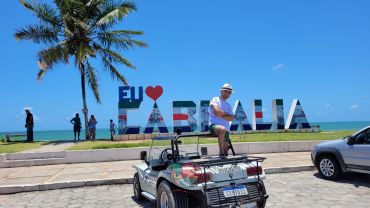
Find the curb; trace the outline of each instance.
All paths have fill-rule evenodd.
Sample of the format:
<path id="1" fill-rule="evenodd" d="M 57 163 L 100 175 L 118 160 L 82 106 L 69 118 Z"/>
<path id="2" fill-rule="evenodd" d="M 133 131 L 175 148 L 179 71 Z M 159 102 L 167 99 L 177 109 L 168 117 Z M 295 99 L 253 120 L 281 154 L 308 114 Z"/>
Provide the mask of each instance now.
<path id="1" fill-rule="evenodd" d="M 148 151 L 150 147 L 137 147 L 133 148 L 118 148 L 106 149 L 84 150 L 74 150 L 51 152 L 21 153 L 16 153 L 0 154 L 0 168 L 8 168 L 19 167 L 36 166 L 60 164 L 87 163 L 134 160 L 138 160 L 141 151 Z M 256 154 L 298 152 L 311 152 L 313 146 L 322 141 L 316 140 L 312 141 L 286 141 L 264 142 L 243 142 L 234 144 L 234 149 L 236 153 L 241 153 Z M 219 149 L 217 144 L 202 144 L 201 146 L 207 147 L 209 155 L 218 155 Z M 195 145 L 183 145 L 184 149 L 194 150 Z"/>
<path id="2" fill-rule="evenodd" d="M 316 168 L 312 165 L 308 165 L 310 166 L 301 166 L 283 167 L 277 167 L 267 168 L 264 170 L 266 174 L 284 173 L 296 172 L 307 171 L 311 171 L 315 169 Z"/>
<path id="3" fill-rule="evenodd" d="M 59 189 L 70 188 L 75 188 L 87 186 L 111 185 L 124 184 L 133 184 L 133 178 L 119 178 L 117 179 L 105 179 L 101 180 L 79 181 L 65 182 L 45 184 L 21 185 L 4 186 L 0 186 L 0 195 L 20 193 L 23 192 L 42 191 Z M 264 169 L 266 174 L 285 173 L 305 171 L 309 171 L 314 170 L 314 165 L 306 166 L 282 167 L 278 167 L 268 168 Z"/>

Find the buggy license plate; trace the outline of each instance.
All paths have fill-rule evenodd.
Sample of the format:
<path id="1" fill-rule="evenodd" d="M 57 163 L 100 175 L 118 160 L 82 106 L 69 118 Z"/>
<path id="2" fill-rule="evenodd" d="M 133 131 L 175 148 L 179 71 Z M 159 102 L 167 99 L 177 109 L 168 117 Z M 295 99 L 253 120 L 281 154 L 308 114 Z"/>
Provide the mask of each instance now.
<path id="1" fill-rule="evenodd" d="M 244 185 L 238 185 L 240 186 L 236 186 L 225 188 L 223 188 L 223 192 L 225 197 L 227 198 L 232 197 L 246 195 L 248 195 L 248 191 L 246 186 Z"/>

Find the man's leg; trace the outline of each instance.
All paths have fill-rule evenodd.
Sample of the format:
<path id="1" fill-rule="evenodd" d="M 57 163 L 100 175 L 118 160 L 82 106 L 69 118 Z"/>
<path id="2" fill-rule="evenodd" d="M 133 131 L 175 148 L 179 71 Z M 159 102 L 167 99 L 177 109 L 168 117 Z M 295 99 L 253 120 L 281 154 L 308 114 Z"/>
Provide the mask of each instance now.
<path id="1" fill-rule="evenodd" d="M 30 131 L 30 127 L 27 127 L 27 141 L 31 141 L 31 135 L 30 137 L 31 132 Z"/>
<path id="2" fill-rule="evenodd" d="M 92 131 L 93 133 L 92 141 L 93 140 L 95 140 L 96 134 L 96 129 L 94 127 Z"/>
<path id="3" fill-rule="evenodd" d="M 218 137 L 219 149 L 220 155 L 225 155 L 225 134 L 227 131 L 224 126 L 219 125 L 215 125 L 214 129 L 215 133 Z"/>
<path id="4" fill-rule="evenodd" d="M 27 127 L 27 141 L 28 141 L 32 142 L 33 140 L 33 127 L 34 126 L 30 125 Z"/>
<path id="5" fill-rule="evenodd" d="M 229 144 L 230 141 L 229 136 L 229 132 L 226 132 L 225 135 L 224 151 L 225 156 L 228 156 L 228 154 L 230 143 Z"/>

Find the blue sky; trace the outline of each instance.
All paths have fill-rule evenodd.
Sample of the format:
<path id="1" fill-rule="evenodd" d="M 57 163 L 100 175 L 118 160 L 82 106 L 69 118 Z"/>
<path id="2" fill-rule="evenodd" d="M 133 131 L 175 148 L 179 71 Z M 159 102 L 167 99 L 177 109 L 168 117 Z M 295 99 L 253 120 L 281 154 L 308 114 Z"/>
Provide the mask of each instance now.
<path id="1" fill-rule="evenodd" d="M 163 0 L 151 1 L 137 0 L 138 9 L 119 24 L 118 28 L 144 31 L 145 35 L 139 38 L 149 44 L 148 48 L 120 52 L 137 66 L 137 70 L 128 69 L 122 66 L 117 66 L 133 86 L 150 86 L 161 85 L 164 89 L 164 94 L 158 99 L 158 104 L 167 125 L 172 126 L 172 100 L 191 100 L 197 103 L 202 99 L 209 99 L 219 94 L 218 90 L 223 83 L 227 82 L 232 84 L 236 92 L 230 99 L 230 104 L 234 104 L 236 99 L 240 99 L 251 122 L 251 104 L 254 99 L 263 99 L 264 115 L 266 121 L 271 121 L 271 100 L 277 98 L 283 98 L 286 117 L 294 97 L 298 98 L 310 122 L 370 120 L 370 86 L 369 82 L 370 72 L 370 1 L 364 0 L 323 1 L 319 0 L 305 1 L 264 0 L 260 1 L 243 0 L 225 1 L 167 1 Z M 71 129 L 70 119 L 75 112 L 81 112 L 82 104 L 79 73 L 73 66 L 59 65 L 40 82 L 35 79 L 38 70 L 36 54 L 43 46 L 27 41 L 17 42 L 13 36 L 16 29 L 35 22 L 36 18 L 16 0 L 3 2 L 4 9 L 0 16 L 2 23 L 0 38 L 1 49 L 0 90 L 1 103 L 0 114 L 0 132 L 5 131 L 24 130 L 24 107 L 31 107 L 36 119 L 35 130 Z M 110 79 L 109 73 L 99 70 L 99 75 L 102 103 L 97 105 L 89 90 L 87 98 L 89 110 L 98 120 L 98 128 L 107 128 L 111 117 L 117 122 L 118 110 L 118 89 L 119 83 Z M 139 110 L 129 113 L 128 123 L 132 125 L 145 125 L 154 102 L 144 95 L 144 102 Z"/>

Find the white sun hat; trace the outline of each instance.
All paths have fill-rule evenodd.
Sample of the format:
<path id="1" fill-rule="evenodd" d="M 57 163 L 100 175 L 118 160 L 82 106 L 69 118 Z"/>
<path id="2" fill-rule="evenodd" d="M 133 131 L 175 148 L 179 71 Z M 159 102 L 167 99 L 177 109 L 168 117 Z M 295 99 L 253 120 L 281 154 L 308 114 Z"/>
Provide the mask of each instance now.
<path id="1" fill-rule="evenodd" d="M 228 90 L 233 91 L 232 85 L 227 83 L 225 83 L 220 90 Z"/>

